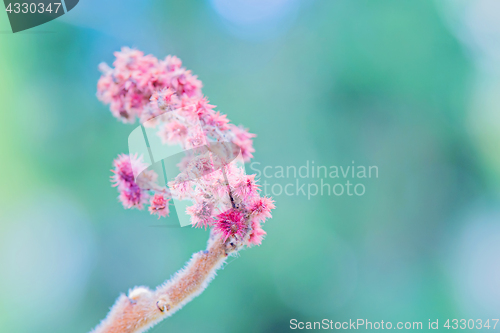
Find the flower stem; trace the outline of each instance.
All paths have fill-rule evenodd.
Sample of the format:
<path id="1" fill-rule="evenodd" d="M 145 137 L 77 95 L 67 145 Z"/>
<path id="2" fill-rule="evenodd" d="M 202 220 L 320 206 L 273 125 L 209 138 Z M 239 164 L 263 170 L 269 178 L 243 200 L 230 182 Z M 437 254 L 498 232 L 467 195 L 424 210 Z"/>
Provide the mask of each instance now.
<path id="1" fill-rule="evenodd" d="M 200 294 L 204 290 L 215 275 L 216 270 L 222 266 L 230 252 L 235 251 L 234 247 L 227 245 L 217 236 L 214 240 L 211 236 L 206 250 L 195 253 L 190 261 L 167 282 L 159 286 L 153 291 L 146 287 L 136 287 L 129 291 L 128 296 L 121 294 L 105 318 L 91 333 L 139 333 L 144 332 L 165 318 L 170 316 L 184 305 Z"/>

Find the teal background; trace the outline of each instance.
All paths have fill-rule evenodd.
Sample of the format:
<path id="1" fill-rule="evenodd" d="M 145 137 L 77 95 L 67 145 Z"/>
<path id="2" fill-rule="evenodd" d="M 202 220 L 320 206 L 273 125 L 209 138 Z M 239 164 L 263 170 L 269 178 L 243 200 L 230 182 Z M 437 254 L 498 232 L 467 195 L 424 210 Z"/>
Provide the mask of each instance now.
<path id="1" fill-rule="evenodd" d="M 118 295 L 136 285 L 157 286 L 185 264 L 193 252 L 204 249 L 208 231 L 176 227 L 176 214 L 160 221 L 144 211 L 124 210 L 109 182 L 112 159 L 128 150 L 126 139 L 135 126 L 118 123 L 95 96 L 99 62 L 113 62 L 113 52 L 127 45 L 162 58 L 169 54 L 177 55 L 203 82 L 205 95 L 236 124 L 242 124 L 256 134 L 254 161 L 263 166 L 302 166 L 308 161 L 327 166 L 378 165 L 379 177 L 365 180 L 366 192 L 364 196 L 275 196 L 277 208 L 265 226 L 267 237 L 261 246 L 243 251 L 221 270 L 204 293 L 150 332 L 288 332 L 290 319 L 305 321 L 364 319 L 395 322 L 439 320 L 499 318 L 500 308 L 500 82 L 499 11 L 495 1 L 349 1 L 345 0 L 287 1 L 218 1 L 81 1 L 72 11 L 55 21 L 12 35 L 6 13 L 0 13 L 0 174 L 0 332 L 88 332 L 104 317 Z M 285 185 L 295 179 L 267 179 L 268 183 Z"/>

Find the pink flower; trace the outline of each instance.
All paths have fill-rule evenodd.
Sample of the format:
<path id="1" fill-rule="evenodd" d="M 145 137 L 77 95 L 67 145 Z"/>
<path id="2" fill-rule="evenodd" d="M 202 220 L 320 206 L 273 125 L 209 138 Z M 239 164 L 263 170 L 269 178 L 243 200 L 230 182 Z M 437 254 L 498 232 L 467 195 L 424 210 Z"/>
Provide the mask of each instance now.
<path id="1" fill-rule="evenodd" d="M 175 56 L 168 55 L 164 61 L 167 71 L 173 72 L 181 68 L 182 66 L 182 61 L 178 58 Z"/>
<path id="2" fill-rule="evenodd" d="M 141 159 L 134 155 L 132 156 L 121 154 L 114 162 L 114 168 L 111 172 L 115 173 L 111 176 L 111 181 L 113 182 L 113 186 L 117 187 L 119 192 L 119 199 L 126 209 L 135 208 L 142 209 L 149 196 L 146 190 L 141 189 L 135 180 L 135 175 L 139 175 L 140 172 L 145 169 L 145 165 L 143 164 Z"/>
<path id="3" fill-rule="evenodd" d="M 185 94 L 190 97 L 201 95 L 201 91 L 202 83 L 197 78 L 197 76 L 192 75 L 190 70 L 186 70 L 181 69 L 176 71 L 177 75 L 172 78 L 171 81 L 172 86 L 175 88 L 180 95 Z"/>
<path id="4" fill-rule="evenodd" d="M 253 147 L 253 142 L 252 138 L 257 135 L 250 133 L 246 129 L 231 124 L 230 129 L 234 136 L 233 142 L 240 148 L 244 161 L 248 161 L 253 157 L 252 153 L 256 150 Z"/>
<path id="5" fill-rule="evenodd" d="M 115 174 L 111 176 L 112 183 L 113 181 L 113 186 L 130 186 L 131 184 L 135 184 L 135 176 L 139 175 L 147 166 L 142 162 L 142 157 L 138 157 L 135 155 L 130 156 L 125 154 L 120 154 L 113 162 L 114 167 L 111 171 Z"/>
<path id="6" fill-rule="evenodd" d="M 114 169 L 110 170 L 115 174 L 111 176 L 111 181 L 114 183 L 113 186 L 117 186 L 119 187 L 125 185 L 123 184 L 134 182 L 134 176 L 129 155 L 121 154 L 118 158 L 113 161 Z"/>
<path id="7" fill-rule="evenodd" d="M 221 234 L 225 241 L 229 237 L 237 237 L 235 236 L 243 237 L 246 231 L 247 227 L 245 221 L 244 216 L 242 212 L 236 209 L 232 208 L 218 215 L 217 216 L 217 220 L 214 225 L 214 229 L 217 233 Z"/>
<path id="8" fill-rule="evenodd" d="M 190 98 L 198 98 L 202 96 L 201 91 L 202 83 L 189 71 L 181 67 L 181 61 L 175 57 L 167 57 L 164 61 L 160 61 L 151 55 L 146 55 L 142 52 L 125 47 L 119 52 L 115 52 L 116 59 L 113 64 L 114 69 L 105 64 L 98 66 L 102 73 L 97 86 L 97 97 L 106 104 L 110 104 L 113 115 L 124 122 L 133 122 L 136 117 L 140 117 L 145 107 L 150 101 L 151 96 L 157 91 L 161 91 L 165 89 L 170 89 L 180 96 L 184 94 Z M 157 105 L 161 108 L 165 105 L 161 99 Z"/>
<path id="9" fill-rule="evenodd" d="M 121 51 L 115 52 L 114 53 L 114 54 L 116 58 L 115 62 L 112 64 L 116 67 L 132 67 L 132 65 L 143 57 L 144 53 L 138 50 L 129 48 L 127 47 L 123 47 Z"/>
<path id="10" fill-rule="evenodd" d="M 221 170 L 219 169 L 209 174 L 205 177 L 210 185 L 213 195 L 217 198 L 223 198 L 228 196 L 228 193 L 230 189 L 227 184 L 225 180 L 224 176 Z"/>
<path id="11" fill-rule="evenodd" d="M 255 176 L 257 175 L 253 174 L 255 175 L 247 175 L 243 176 L 235 186 L 233 186 L 234 190 L 233 190 L 235 194 L 239 196 L 242 199 L 247 199 L 248 197 L 252 197 L 256 195 L 257 195 L 257 191 L 259 187 L 260 186 L 255 183 Z"/>
<path id="12" fill-rule="evenodd" d="M 195 108 L 196 106 L 196 112 L 198 116 L 199 117 L 211 111 L 215 106 L 216 105 L 210 105 L 208 100 L 206 97 L 202 97 L 196 101 Z"/>
<path id="13" fill-rule="evenodd" d="M 186 126 L 178 121 L 174 120 L 169 122 L 161 128 L 159 134 L 161 138 L 163 143 L 169 143 L 173 144 L 183 142 L 188 134 L 188 130 Z"/>
<path id="14" fill-rule="evenodd" d="M 271 210 L 275 208 L 274 202 L 271 198 L 263 197 L 262 197 L 257 199 L 250 205 L 249 209 L 255 221 L 264 222 L 265 222 L 266 218 L 271 218 L 272 216 L 270 212 Z"/>
<path id="15" fill-rule="evenodd" d="M 156 193 L 150 201 L 150 205 L 149 210 L 152 215 L 157 214 L 158 218 L 163 217 L 169 215 L 169 208 L 168 206 L 170 199 L 166 199 L 164 195 L 162 194 Z"/>
<path id="16" fill-rule="evenodd" d="M 231 124 L 225 115 L 215 111 L 214 107 L 202 93 L 202 82 L 182 65 L 181 60 L 174 56 L 168 56 L 162 60 L 130 48 L 123 48 L 115 53 L 116 59 L 111 67 L 105 64 L 99 66 L 102 75 L 97 84 L 97 96 L 103 103 L 108 104 L 113 115 L 123 122 L 134 122 L 137 117 L 147 128 L 156 128 L 163 144 L 179 144 L 188 152 L 178 164 L 180 172 L 176 178 L 165 186 L 156 182 L 160 179 L 154 170 L 146 170 L 146 165 L 136 156 L 120 155 L 114 162 L 112 181 L 119 191 L 119 199 L 126 208 L 141 208 L 149 203 L 149 212 L 161 217 L 169 214 L 169 200 L 167 195 L 172 195 L 179 200 L 188 199 L 195 203 L 185 210 L 191 217 L 192 225 L 196 227 L 211 227 L 226 240 L 231 237 L 249 245 L 259 245 L 266 233 L 260 226 L 266 219 L 271 217 L 271 210 L 275 208 L 273 199 L 259 197 L 259 187 L 255 180 L 255 175 L 246 175 L 244 169 L 233 160 L 240 152 L 244 162 L 252 159 L 254 134 L 249 133 L 247 129 Z"/>
<path id="17" fill-rule="evenodd" d="M 186 213 L 191 215 L 191 220 L 194 227 L 206 227 L 212 224 L 214 221 L 212 217 L 213 205 L 207 201 L 195 204 L 186 208 Z"/>
<path id="18" fill-rule="evenodd" d="M 200 131 L 197 131 L 193 133 L 190 133 L 186 140 L 186 148 L 194 148 L 206 145 L 207 144 L 206 137 L 204 133 Z"/>
<path id="19" fill-rule="evenodd" d="M 168 183 L 169 187 L 174 190 L 175 194 L 179 197 L 177 198 L 181 199 L 192 196 L 191 195 L 192 189 L 192 185 L 188 177 L 185 173 L 180 173 L 175 179 L 175 180 Z"/>
<path id="20" fill-rule="evenodd" d="M 222 198 L 227 197 L 230 189 L 235 185 L 242 176 L 241 174 L 241 170 L 232 163 L 229 164 L 224 166 L 224 167 L 213 172 L 208 175 L 207 180 L 211 187 L 213 192 L 217 197 Z"/>
<path id="21" fill-rule="evenodd" d="M 196 179 L 209 174 L 214 171 L 214 167 L 211 159 L 209 153 L 198 155 L 192 157 L 189 163 L 185 168 L 184 171 L 189 177 L 189 179 Z"/>
<path id="22" fill-rule="evenodd" d="M 229 126 L 227 125 L 229 121 L 226 115 L 224 115 L 217 111 L 217 112 L 210 110 L 203 115 L 203 119 L 205 124 L 215 128 L 217 128 L 222 131 L 225 131 L 229 129 Z"/>
<path id="23" fill-rule="evenodd" d="M 159 91 L 155 91 L 151 97 L 150 101 L 157 104 L 157 107 L 162 110 L 166 110 L 169 106 L 175 105 L 179 102 L 176 93 L 175 95 L 175 91 L 169 88 L 165 88 Z"/>
<path id="24" fill-rule="evenodd" d="M 250 236 L 248 240 L 249 245 L 259 245 L 261 244 L 264 237 L 267 233 L 261 228 L 260 222 L 256 219 L 254 219 L 251 224 L 252 228 L 252 230 Z"/>
<path id="25" fill-rule="evenodd" d="M 119 199 L 122 203 L 124 207 L 128 209 L 133 208 L 137 208 L 141 210 L 143 209 L 143 205 L 146 204 L 149 197 L 147 191 L 142 190 L 137 184 L 131 183 L 126 186 L 122 186 L 119 190 L 120 194 Z"/>

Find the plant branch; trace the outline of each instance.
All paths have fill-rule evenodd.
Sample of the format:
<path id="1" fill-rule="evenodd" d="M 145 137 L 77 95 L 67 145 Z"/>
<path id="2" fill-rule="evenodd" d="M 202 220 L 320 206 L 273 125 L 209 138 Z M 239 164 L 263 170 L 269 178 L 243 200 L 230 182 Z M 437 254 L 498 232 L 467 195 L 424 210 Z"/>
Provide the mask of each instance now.
<path id="1" fill-rule="evenodd" d="M 237 251 L 234 243 L 223 242 L 220 237 L 211 236 L 206 250 L 195 253 L 190 261 L 167 282 L 159 286 L 153 291 L 146 287 L 136 287 L 129 291 L 128 296 L 121 294 L 106 317 L 91 333 L 139 333 L 144 332 L 165 318 L 170 316 L 184 305 L 200 294 L 206 287 L 215 275 L 216 270 L 222 266 L 230 252 Z"/>

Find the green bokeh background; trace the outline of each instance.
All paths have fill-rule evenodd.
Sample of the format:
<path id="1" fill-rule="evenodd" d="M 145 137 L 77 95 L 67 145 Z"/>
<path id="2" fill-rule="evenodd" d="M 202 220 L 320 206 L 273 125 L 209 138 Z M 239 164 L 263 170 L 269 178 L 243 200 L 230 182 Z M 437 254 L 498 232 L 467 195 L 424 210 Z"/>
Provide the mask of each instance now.
<path id="1" fill-rule="evenodd" d="M 221 15 L 216 1 L 81 1 L 75 9 L 57 20 L 18 34 L 11 34 L 6 14 L 0 14 L 0 149 L 1 153 L 0 230 L 0 332 L 87 332 L 103 318 L 118 295 L 136 285 L 155 287 L 184 265 L 193 252 L 203 249 L 209 233 L 203 230 L 176 227 L 176 214 L 160 221 L 143 211 L 123 209 L 109 181 L 112 160 L 120 153 L 127 152 L 127 136 L 134 127 L 117 122 L 95 96 L 99 61 L 113 62 L 113 52 L 127 45 L 162 58 L 169 54 L 177 55 L 204 82 L 204 92 L 235 124 L 242 124 L 256 134 L 254 168 L 313 164 L 329 166 L 376 165 L 380 177 L 361 181 L 367 187 L 364 196 L 274 196 L 277 207 L 265 227 L 268 236 L 261 246 L 243 251 L 225 266 L 203 294 L 150 332 L 287 332 L 292 317 L 302 321 L 365 319 L 373 321 L 423 321 L 425 329 L 429 320 L 498 318 L 500 307 L 500 97 L 496 63 L 481 48 L 499 42 L 493 37 L 474 44 L 474 25 L 462 17 L 465 1 L 274 1 L 284 6 L 277 16 L 242 25 Z M 295 179 L 270 179 L 269 184 L 295 183 Z M 232 10 L 245 14 L 236 1 Z M 318 183 L 318 178 L 300 181 Z M 346 180 L 325 180 L 332 184 Z"/>

